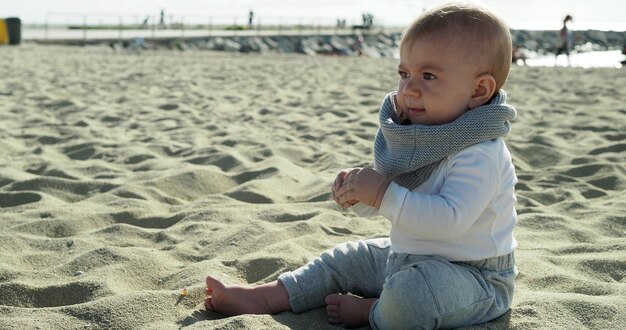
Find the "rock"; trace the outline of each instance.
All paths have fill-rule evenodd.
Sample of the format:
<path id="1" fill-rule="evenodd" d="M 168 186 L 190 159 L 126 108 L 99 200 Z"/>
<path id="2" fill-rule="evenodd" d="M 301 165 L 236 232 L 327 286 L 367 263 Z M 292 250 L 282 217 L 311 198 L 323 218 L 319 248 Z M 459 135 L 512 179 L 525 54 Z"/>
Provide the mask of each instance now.
<path id="1" fill-rule="evenodd" d="M 240 43 L 234 41 L 229 39 L 224 39 L 223 50 L 225 51 L 234 52 L 238 52 L 240 51 L 242 47 Z"/>

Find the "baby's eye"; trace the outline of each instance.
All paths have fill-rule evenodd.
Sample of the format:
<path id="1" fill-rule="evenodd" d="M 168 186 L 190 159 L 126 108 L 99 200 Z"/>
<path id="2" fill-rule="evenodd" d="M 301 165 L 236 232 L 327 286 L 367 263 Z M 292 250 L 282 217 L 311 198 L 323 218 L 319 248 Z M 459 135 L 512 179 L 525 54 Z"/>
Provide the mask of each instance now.
<path id="1" fill-rule="evenodd" d="M 408 78 L 408 73 L 403 71 L 398 71 L 398 73 L 402 79 L 404 79 Z"/>
<path id="2" fill-rule="evenodd" d="M 428 72 L 424 73 L 423 72 L 423 76 L 424 80 L 434 80 L 438 78 L 434 75 L 430 73 L 426 73 Z"/>

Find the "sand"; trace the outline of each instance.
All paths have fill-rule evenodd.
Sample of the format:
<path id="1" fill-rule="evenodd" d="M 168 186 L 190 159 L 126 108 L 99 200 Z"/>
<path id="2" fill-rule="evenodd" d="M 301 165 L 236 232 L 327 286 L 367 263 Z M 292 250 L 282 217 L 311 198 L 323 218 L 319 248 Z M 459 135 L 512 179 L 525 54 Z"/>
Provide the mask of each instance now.
<path id="1" fill-rule="evenodd" d="M 154 329 L 327 328 L 324 309 L 270 316 L 247 315 L 229 318 L 203 311 L 204 278 L 210 273 L 229 283 L 256 284 L 274 280 L 282 272 L 297 268 L 339 242 L 385 236 L 390 226 L 384 218 L 362 219 L 329 201 L 330 184 L 337 172 L 345 167 L 371 164 L 378 106 L 385 94 L 396 86 L 396 60 L 388 59 L 259 55 L 181 51 L 116 52 L 106 47 L 77 48 L 26 44 L 16 47 L 0 47 L 0 300 L 0 328 L 6 329 Z M 507 139 L 518 173 L 518 286 L 511 312 L 479 328 L 535 329 L 540 328 L 594 329 L 623 328 L 626 324 L 626 197 L 626 75 L 619 69 L 592 69 L 513 67 L 506 89 L 519 114 Z M 190 295 L 180 296 L 185 287 Z"/>

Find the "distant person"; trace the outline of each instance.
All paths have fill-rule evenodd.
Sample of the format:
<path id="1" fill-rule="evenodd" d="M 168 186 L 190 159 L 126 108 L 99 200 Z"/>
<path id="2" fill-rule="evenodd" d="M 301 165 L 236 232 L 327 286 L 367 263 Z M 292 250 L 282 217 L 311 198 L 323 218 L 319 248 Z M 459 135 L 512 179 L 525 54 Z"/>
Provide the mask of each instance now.
<path id="1" fill-rule="evenodd" d="M 563 27 L 560 29 L 556 45 L 555 66 L 556 64 L 556 60 L 560 54 L 565 53 L 567 57 L 568 67 L 570 64 L 570 51 L 572 50 L 574 42 L 574 34 L 572 30 L 567 26 L 568 23 L 573 21 L 573 17 L 569 15 L 566 15 L 563 21 Z"/>
<path id="2" fill-rule="evenodd" d="M 163 8 L 160 12 L 160 18 L 159 23 L 160 27 L 164 27 L 165 25 L 165 15 L 164 10 Z"/>
<path id="3" fill-rule="evenodd" d="M 254 13 L 251 9 L 249 12 L 248 19 L 248 26 L 250 30 L 253 27 Z"/>
<path id="4" fill-rule="evenodd" d="M 526 54 L 525 50 L 521 45 L 517 44 L 515 44 L 512 49 L 512 63 L 518 64 L 519 60 L 520 61 L 525 65 L 527 64 L 526 61 L 528 58 Z"/>
<path id="5" fill-rule="evenodd" d="M 374 142 L 374 168 L 349 168 L 339 172 L 332 187 L 333 200 L 343 208 L 351 207 L 358 215 L 381 215 L 391 222 L 390 237 L 343 243 L 294 271 L 283 273 L 276 281 L 252 287 L 225 284 L 210 275 L 206 279 L 206 309 L 228 315 L 251 314 L 275 314 L 286 311 L 298 313 L 325 306 L 329 323 L 353 327 L 370 325 L 373 329 L 399 329 L 454 328 L 482 323 L 495 319 L 508 311 L 512 302 L 516 272 L 514 254 L 517 243 L 513 235 L 516 220 L 514 187 L 517 180 L 510 154 L 503 139 L 510 129 L 509 123 L 516 115 L 515 109 L 506 103 L 506 93 L 501 89 L 507 78 L 511 64 L 511 34 L 503 20 L 485 9 L 470 4 L 441 6 L 422 14 L 406 31 L 400 44 L 399 81 L 397 91 L 386 95 L 379 111 L 380 126 Z"/>
<path id="6" fill-rule="evenodd" d="M 369 28 L 373 26 L 373 22 L 374 16 L 370 13 L 364 13 L 363 12 L 362 17 L 363 26 Z"/>
<path id="7" fill-rule="evenodd" d="M 353 44 L 353 49 L 358 56 L 362 56 L 363 54 L 363 49 L 365 41 L 362 35 L 358 35 L 355 39 L 354 46 Z"/>

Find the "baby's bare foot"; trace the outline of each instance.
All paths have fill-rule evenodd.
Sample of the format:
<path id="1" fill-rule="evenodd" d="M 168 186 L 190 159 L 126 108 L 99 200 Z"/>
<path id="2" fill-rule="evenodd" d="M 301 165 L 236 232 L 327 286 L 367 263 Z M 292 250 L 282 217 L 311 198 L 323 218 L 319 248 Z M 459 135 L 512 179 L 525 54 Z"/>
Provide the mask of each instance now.
<path id="1" fill-rule="evenodd" d="M 208 296 L 205 300 L 205 307 L 209 310 L 217 312 L 229 316 L 245 314 L 274 314 L 285 311 L 290 309 L 288 299 L 288 295 L 282 283 L 277 281 L 254 287 L 247 287 L 236 285 L 224 285 L 222 282 L 210 276 L 206 280 L 206 292 Z"/>
<path id="2" fill-rule="evenodd" d="M 342 325 L 349 327 L 360 327 L 369 325 L 369 313 L 371 307 L 377 299 L 373 298 L 361 298 L 353 296 L 336 294 L 332 294 L 326 297 L 325 301 L 327 305 L 327 310 L 328 320 L 331 324 Z"/>

